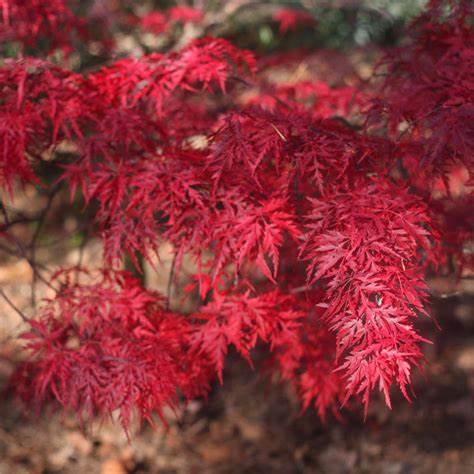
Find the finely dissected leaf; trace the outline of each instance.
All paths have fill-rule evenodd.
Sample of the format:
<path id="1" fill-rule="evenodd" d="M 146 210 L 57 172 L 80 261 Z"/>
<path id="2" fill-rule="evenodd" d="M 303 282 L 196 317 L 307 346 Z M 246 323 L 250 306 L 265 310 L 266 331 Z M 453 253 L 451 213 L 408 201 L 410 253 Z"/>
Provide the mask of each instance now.
<path id="1" fill-rule="evenodd" d="M 352 395 L 362 394 L 366 410 L 371 390 L 378 386 L 384 394 L 387 404 L 390 405 L 389 388 L 393 382 L 397 382 L 405 397 L 410 379 L 409 367 L 416 365 L 423 356 L 418 344 L 422 339 L 413 327 L 413 320 L 422 309 L 427 292 L 422 281 L 423 275 L 419 262 L 421 253 L 430 251 L 429 227 L 430 221 L 424 204 L 405 190 L 392 184 L 375 182 L 350 191 L 337 193 L 329 200 L 312 200 L 312 210 L 308 217 L 308 230 L 301 248 L 301 256 L 310 262 L 308 268 L 308 283 L 313 284 L 321 280 L 326 281 L 328 286 L 324 316 L 336 338 L 338 369 L 346 380 L 346 400 Z M 404 229 L 410 229 L 409 235 Z"/>

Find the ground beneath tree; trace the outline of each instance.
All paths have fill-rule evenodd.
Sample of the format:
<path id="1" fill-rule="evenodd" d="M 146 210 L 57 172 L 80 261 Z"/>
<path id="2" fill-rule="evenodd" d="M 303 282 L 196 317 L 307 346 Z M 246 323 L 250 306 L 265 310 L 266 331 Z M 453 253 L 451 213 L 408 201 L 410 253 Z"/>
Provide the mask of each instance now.
<path id="1" fill-rule="evenodd" d="M 440 332 L 433 328 L 431 336 L 435 343 L 427 352 L 429 369 L 415 380 L 417 398 L 410 404 L 395 396 L 393 411 L 388 410 L 376 396 L 372 402 L 367 421 L 363 421 L 360 411 L 345 412 L 343 421 L 330 420 L 324 427 L 312 411 L 300 416 L 296 402 L 284 386 L 271 384 L 242 362 L 230 359 L 226 372 L 224 387 L 215 388 L 208 401 L 196 401 L 176 414 L 168 413 L 169 425 L 166 430 L 159 422 L 155 428 L 145 427 L 133 433 L 129 443 L 119 427 L 106 423 L 92 427 L 85 433 L 73 417 L 43 413 L 38 417 L 25 418 L 16 404 L 8 399 L 2 401 L 0 411 L 0 473 L 89 473 L 112 474 L 135 473 L 344 473 L 431 474 L 438 473 L 461 474 L 474 472 L 474 330 L 465 316 L 462 322 L 456 316 L 449 319 L 441 314 L 444 330 Z M 463 314 L 471 308 L 468 300 L 456 299 L 453 303 L 444 302 L 440 310 Z M 10 369 L 7 359 L 2 359 L 3 382 Z M 3 351 L 5 356 L 9 346 L 5 344 Z"/>

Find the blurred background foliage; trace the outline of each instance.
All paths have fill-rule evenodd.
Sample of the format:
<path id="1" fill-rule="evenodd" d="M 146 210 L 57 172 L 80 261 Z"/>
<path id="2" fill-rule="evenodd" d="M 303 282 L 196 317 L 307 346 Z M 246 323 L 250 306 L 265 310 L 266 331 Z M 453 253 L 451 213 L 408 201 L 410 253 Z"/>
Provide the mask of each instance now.
<path id="1" fill-rule="evenodd" d="M 275 0 L 271 1 L 256 1 L 244 2 L 227 18 L 225 23 L 214 26 L 218 34 L 230 38 L 240 45 L 263 53 L 278 50 L 288 50 L 300 47 L 338 49 L 375 44 L 379 46 L 389 46 L 398 42 L 404 25 L 420 12 L 426 2 L 425 0 L 319 0 L 286 1 Z M 278 23 L 274 18 L 275 13 L 281 8 L 298 10 L 314 17 L 314 24 L 302 24 L 282 35 Z M 224 2 L 205 2 L 210 10 L 218 11 Z"/>
<path id="2" fill-rule="evenodd" d="M 85 19 L 92 35 L 87 42 L 76 32 L 71 31 L 74 41 L 73 53 L 68 58 L 69 66 L 77 70 L 85 69 L 101 64 L 111 56 L 116 57 L 133 55 L 138 56 L 145 53 L 177 49 L 193 38 L 205 36 L 223 37 L 230 40 L 238 46 L 250 49 L 262 55 L 275 52 L 284 52 L 296 49 L 321 49 L 344 50 L 371 46 L 384 47 L 395 45 L 401 40 L 404 26 L 421 11 L 427 0 L 304 0 L 294 1 L 272 0 L 141 0 L 89 0 L 81 1 L 71 0 L 69 4 L 74 13 Z M 176 23 L 164 35 L 144 31 L 141 20 L 154 12 L 162 13 L 173 7 L 188 7 L 203 13 L 202 22 Z M 301 16 L 304 21 L 297 21 L 287 28 L 283 26 L 278 15 L 286 10 Z M 18 51 L 14 44 L 5 43 L 0 46 L 5 57 L 17 57 Z M 38 55 L 45 45 L 37 43 L 31 51 L 22 51 L 26 54 Z M 64 58 L 58 50 L 56 60 L 63 64 Z M 115 42 L 115 48 L 110 48 L 109 39 Z"/>

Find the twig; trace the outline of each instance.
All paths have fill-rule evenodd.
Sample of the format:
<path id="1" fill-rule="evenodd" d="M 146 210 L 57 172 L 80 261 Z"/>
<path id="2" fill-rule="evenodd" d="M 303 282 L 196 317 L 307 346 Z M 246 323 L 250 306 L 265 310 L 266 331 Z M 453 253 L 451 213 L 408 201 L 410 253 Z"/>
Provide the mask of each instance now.
<path id="1" fill-rule="evenodd" d="M 76 273 L 76 283 L 78 283 L 79 277 L 79 273 L 82 266 L 83 261 L 84 257 L 85 249 L 87 242 L 89 234 L 87 227 L 84 232 L 83 238 L 80 245 L 79 250 L 79 254 L 77 263 L 77 267 L 78 271 Z"/>
<path id="2" fill-rule="evenodd" d="M 39 267 L 46 271 L 50 271 L 46 266 L 38 262 L 33 262 L 28 255 L 26 250 L 21 241 L 20 241 L 15 237 L 9 234 L 4 235 L 17 247 L 18 251 L 15 251 L 4 246 L 0 244 L 0 249 L 9 254 L 18 256 L 26 260 L 36 277 L 51 289 L 56 292 L 57 292 L 56 288 L 45 278 L 41 274 L 38 270 L 38 266 Z"/>
<path id="3" fill-rule="evenodd" d="M 40 235 L 41 231 L 43 227 L 48 213 L 51 208 L 54 198 L 61 187 L 58 184 L 52 191 L 48 197 L 47 203 L 45 207 L 41 213 L 37 227 L 33 236 L 30 242 L 29 247 L 31 250 L 31 263 L 33 269 L 36 263 L 36 248 L 35 244 Z M 31 288 L 31 298 L 32 306 L 36 308 L 36 294 L 37 272 L 33 271 L 33 278 Z"/>
<path id="4" fill-rule="evenodd" d="M 296 287 L 289 290 L 290 295 L 291 294 L 295 294 L 304 292 L 309 291 L 315 288 L 317 286 L 315 285 L 303 285 L 305 286 Z"/>
<path id="5" fill-rule="evenodd" d="M 174 252 L 169 275 L 169 279 L 167 285 L 167 298 L 166 309 L 170 310 L 170 304 L 172 295 L 173 283 L 174 278 L 175 274 L 176 252 L 175 254 Z"/>
<path id="6" fill-rule="evenodd" d="M 30 319 L 16 306 L 6 294 L 2 288 L 0 288 L 0 294 L 7 303 L 21 318 L 25 323 L 30 323 Z"/>

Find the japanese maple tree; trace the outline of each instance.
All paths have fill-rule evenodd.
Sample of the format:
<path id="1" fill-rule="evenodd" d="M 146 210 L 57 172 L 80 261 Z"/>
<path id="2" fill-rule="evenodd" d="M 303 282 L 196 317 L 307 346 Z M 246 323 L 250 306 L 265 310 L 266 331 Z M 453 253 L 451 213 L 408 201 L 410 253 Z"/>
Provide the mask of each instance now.
<path id="1" fill-rule="evenodd" d="M 78 13 L 73 1 L 57 0 L 52 2 L 0 0 L 2 43 L 15 50 L 0 66 L 0 182 L 7 196 L 27 182 L 46 190 L 68 187 L 71 203 L 80 204 L 86 224 L 103 242 L 104 260 L 95 268 L 66 267 L 46 281 L 55 293 L 40 303 L 24 335 L 26 357 L 11 381 L 16 390 L 31 406 L 53 401 L 86 417 L 118 412 L 125 428 L 134 412 L 147 419 L 182 400 L 206 395 L 214 382 L 225 383 L 225 358 L 232 349 L 251 364 L 255 348 L 266 347 L 269 371 L 292 385 L 306 409 L 313 405 L 322 419 L 355 399 L 367 409 L 372 391 L 381 391 L 389 407 L 394 384 L 409 400 L 412 369 L 423 364 L 422 344 L 428 342 L 416 328 L 416 319 L 429 314 L 426 273 L 453 271 L 461 275 L 472 263 L 472 192 L 474 129 L 474 39 L 471 2 L 432 0 L 424 13 L 411 22 L 409 40 L 385 53 L 370 88 L 327 84 L 320 78 L 274 82 L 271 78 L 272 61 L 237 47 L 223 38 L 205 36 L 206 12 L 182 6 L 140 15 L 115 11 L 112 19 L 97 9 Z M 174 252 L 170 284 L 185 278 L 184 297 L 193 301 L 191 312 L 169 304 L 170 294 L 157 294 L 140 278 L 144 260 L 154 265 L 162 244 L 171 244 Z M 163 49 L 115 59 L 112 31 L 119 26 L 160 36 Z M 29 251 L 12 232 L 14 222 L 5 199 L 0 237 L 3 246 L 33 265 L 35 278 L 42 275 Z M 280 9 L 272 14 L 283 33 L 317 21 L 307 11 Z M 102 64 L 83 70 L 75 66 L 76 43 L 94 45 L 106 56 Z M 170 39 L 175 30 L 191 24 L 198 35 L 182 47 Z M 451 174 L 462 173 L 461 190 L 453 194 Z M 46 179 L 40 171 L 46 162 L 55 179 Z"/>

